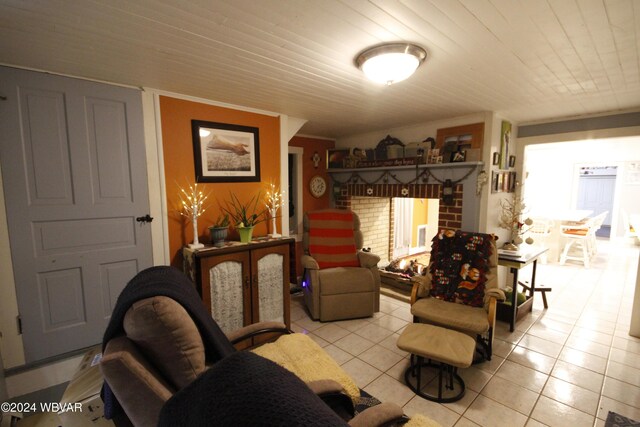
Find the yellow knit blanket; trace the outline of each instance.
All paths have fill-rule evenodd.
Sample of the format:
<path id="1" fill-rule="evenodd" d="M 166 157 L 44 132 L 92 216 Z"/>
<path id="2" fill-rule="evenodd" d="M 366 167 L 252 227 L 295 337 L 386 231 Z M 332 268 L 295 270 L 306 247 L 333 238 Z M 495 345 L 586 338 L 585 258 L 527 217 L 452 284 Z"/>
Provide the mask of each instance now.
<path id="1" fill-rule="evenodd" d="M 298 333 L 283 335 L 277 341 L 265 344 L 251 351 L 274 362 L 295 374 L 306 383 L 319 380 L 330 379 L 340 384 L 356 405 L 360 397 L 360 390 L 352 379 L 319 345 L 306 335 Z M 441 427 L 437 422 L 421 414 L 415 414 L 404 427 Z"/>
<path id="2" fill-rule="evenodd" d="M 283 335 L 275 342 L 265 344 L 251 351 L 274 362 L 295 374 L 306 383 L 319 380 L 331 379 L 338 382 L 356 405 L 360 397 L 360 392 L 358 387 L 347 373 L 316 343 L 304 334 L 295 333 L 288 335 Z"/>

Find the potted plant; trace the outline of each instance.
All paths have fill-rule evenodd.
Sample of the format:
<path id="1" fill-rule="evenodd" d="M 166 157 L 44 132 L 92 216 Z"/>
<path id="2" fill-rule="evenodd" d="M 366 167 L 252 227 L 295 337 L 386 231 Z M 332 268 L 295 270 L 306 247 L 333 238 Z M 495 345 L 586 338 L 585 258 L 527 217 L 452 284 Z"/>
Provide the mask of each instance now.
<path id="1" fill-rule="evenodd" d="M 253 227 L 266 219 L 264 217 L 267 210 L 258 211 L 258 204 L 260 200 L 260 194 L 251 198 L 247 203 L 243 204 L 234 193 L 231 193 L 231 201 L 227 202 L 227 206 L 222 208 L 231 218 L 235 227 L 238 231 L 240 235 L 240 241 L 244 243 L 250 242 L 252 237 Z"/>
<path id="2" fill-rule="evenodd" d="M 217 219 L 212 226 L 209 227 L 212 244 L 217 247 L 223 246 L 228 233 L 229 219 L 229 214 L 225 213 L 219 215 Z"/>

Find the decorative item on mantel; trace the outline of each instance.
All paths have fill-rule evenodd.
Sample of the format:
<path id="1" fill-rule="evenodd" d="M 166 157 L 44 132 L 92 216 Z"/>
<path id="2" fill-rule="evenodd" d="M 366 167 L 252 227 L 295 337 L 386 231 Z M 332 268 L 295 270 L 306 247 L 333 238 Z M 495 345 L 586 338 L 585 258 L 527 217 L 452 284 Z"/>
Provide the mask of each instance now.
<path id="1" fill-rule="evenodd" d="M 502 199 L 500 202 L 501 211 L 499 219 L 499 227 L 511 231 L 511 241 L 504 244 L 503 249 L 509 251 L 517 252 L 520 245 L 523 241 L 529 245 L 535 243 L 531 236 L 523 240 L 522 236 L 528 231 L 533 222 L 531 218 L 522 219 L 526 211 L 526 206 L 523 199 L 520 196 L 520 185 L 516 182 L 516 190 L 513 194 L 513 199 Z"/>
<path id="2" fill-rule="evenodd" d="M 271 218 L 272 226 L 272 233 L 268 236 L 274 238 L 281 237 L 281 234 L 277 233 L 276 221 L 278 208 L 279 209 L 284 206 L 285 200 L 284 198 L 285 192 L 276 187 L 272 182 L 269 187 L 271 188 L 267 191 L 266 196 L 265 205 L 268 211 Z"/>
<path id="3" fill-rule="evenodd" d="M 375 153 L 376 157 L 376 160 L 392 159 L 404 157 L 404 144 L 398 139 L 388 135 L 377 144 Z"/>
<path id="4" fill-rule="evenodd" d="M 410 142 L 405 145 L 404 151 L 404 155 L 406 158 L 417 157 L 420 159 L 419 163 L 427 163 L 427 153 L 434 148 L 435 144 L 435 140 L 433 137 L 429 137 L 424 140 L 420 142 Z"/>
<path id="5" fill-rule="evenodd" d="M 189 192 L 180 187 L 179 198 L 180 198 L 181 206 L 180 215 L 187 217 L 192 222 L 194 238 L 193 243 L 189 244 L 189 248 L 196 249 L 205 247 L 199 242 L 197 220 L 206 210 L 203 203 L 208 199 L 208 194 L 204 195 L 201 191 L 198 190 L 198 184 L 196 183 L 193 185 L 189 184 Z"/>

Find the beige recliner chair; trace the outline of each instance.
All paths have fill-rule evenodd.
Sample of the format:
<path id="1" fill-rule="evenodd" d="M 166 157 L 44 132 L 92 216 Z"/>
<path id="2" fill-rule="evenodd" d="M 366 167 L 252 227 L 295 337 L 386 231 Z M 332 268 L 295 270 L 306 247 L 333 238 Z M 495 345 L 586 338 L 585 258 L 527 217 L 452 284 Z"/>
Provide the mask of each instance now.
<path id="1" fill-rule="evenodd" d="M 499 289 L 497 274 L 498 268 L 495 235 L 448 230 L 443 230 L 434 238 L 428 271 L 425 276 L 415 277 L 411 298 L 411 312 L 414 317 L 414 322 L 430 324 L 459 331 L 475 337 L 484 350 L 483 356 L 490 361 L 492 354 L 493 333 L 495 325 L 497 300 L 505 300 L 504 292 Z"/>
<path id="2" fill-rule="evenodd" d="M 354 212 L 347 210 L 329 209 L 305 213 L 303 221 L 304 234 L 303 239 L 304 255 L 300 258 L 304 269 L 303 288 L 305 301 L 313 320 L 329 321 L 372 316 L 374 312 L 379 311 L 380 289 L 380 276 L 377 264 L 380 260 L 379 256 L 361 250 L 363 246 L 363 236 L 360 230 L 360 220 Z"/>
<path id="3" fill-rule="evenodd" d="M 140 273 L 132 279 L 119 297 L 104 338 L 102 359 L 100 365 L 106 384 L 101 395 L 117 426 L 158 426 L 162 409 L 170 399 L 185 390 L 214 367 L 230 359 L 238 361 L 237 352 L 231 345 L 265 333 L 283 333 L 274 343 L 266 343 L 254 350 L 257 354 L 274 362 L 294 373 L 342 419 L 347 419 L 352 427 L 378 425 L 403 417 L 402 409 L 391 403 L 380 404 L 353 416 L 354 402 L 361 395 L 357 386 L 319 346 L 304 334 L 290 334 L 283 323 L 265 322 L 253 324 L 226 336 L 219 329 L 204 307 L 193 285 L 184 274 L 170 267 L 153 267 Z M 243 385 L 251 387 L 251 377 L 245 375 Z M 234 383 L 233 373 L 225 372 L 226 380 Z M 201 401 L 201 407 L 206 408 L 215 404 Z M 209 381 L 215 381 L 216 376 L 209 375 Z M 270 408 L 265 408 L 264 416 L 268 416 Z"/>
<path id="4" fill-rule="evenodd" d="M 205 346 L 200 331 L 187 311 L 177 301 L 165 296 L 156 296 L 143 299 L 133 304 L 126 313 L 123 324 L 125 333 L 108 341 L 104 350 L 100 368 L 124 412 L 115 419 L 117 425 L 128 425 L 128 420 L 135 426 L 156 426 L 161 409 L 167 400 L 207 370 L 211 362 L 206 360 Z M 288 333 L 284 324 L 271 322 L 249 325 L 228 338 L 246 337 L 261 331 Z"/>

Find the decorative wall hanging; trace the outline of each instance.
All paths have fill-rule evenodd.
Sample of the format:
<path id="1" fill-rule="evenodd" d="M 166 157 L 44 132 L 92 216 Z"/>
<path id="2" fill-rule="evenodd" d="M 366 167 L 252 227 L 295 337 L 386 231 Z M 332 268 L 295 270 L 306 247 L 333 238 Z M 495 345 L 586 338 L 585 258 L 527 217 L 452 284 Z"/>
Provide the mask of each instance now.
<path id="1" fill-rule="evenodd" d="M 320 160 L 321 160 L 320 156 L 316 150 L 313 155 L 311 159 L 313 161 L 314 167 L 314 168 L 318 168 Z"/>
<path id="2" fill-rule="evenodd" d="M 499 166 L 500 158 L 500 153 L 498 152 L 494 152 L 493 155 L 492 164 L 497 166 L 498 164 Z"/>
<path id="3" fill-rule="evenodd" d="M 196 182 L 260 182 L 259 129 L 255 127 L 237 125 L 196 120 L 192 120 L 192 134 L 194 151 Z"/>
<path id="4" fill-rule="evenodd" d="M 511 138 L 511 123 L 507 121 L 502 121 L 501 132 L 500 160 L 500 169 L 508 169 L 509 153 Z"/>
<path id="5" fill-rule="evenodd" d="M 477 177 L 476 186 L 476 195 L 480 196 L 482 191 L 482 187 L 487 183 L 488 179 L 486 171 L 482 170 L 478 175 Z"/>

